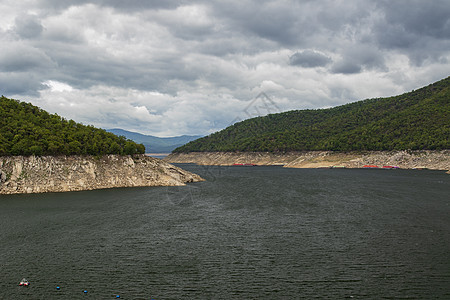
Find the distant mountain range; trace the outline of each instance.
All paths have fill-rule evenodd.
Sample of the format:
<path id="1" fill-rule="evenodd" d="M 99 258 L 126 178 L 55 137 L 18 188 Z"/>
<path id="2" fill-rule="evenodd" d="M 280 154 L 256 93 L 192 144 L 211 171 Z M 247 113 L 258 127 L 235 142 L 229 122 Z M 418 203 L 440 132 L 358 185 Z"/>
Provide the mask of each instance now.
<path id="1" fill-rule="evenodd" d="M 189 142 L 197 139 L 203 136 L 190 136 L 186 135 L 180 136 L 163 138 L 150 135 L 146 135 L 134 132 L 127 131 L 122 129 L 107 129 L 106 131 L 113 133 L 118 136 L 122 136 L 135 142 L 144 145 L 147 153 L 169 153 L 176 148 L 181 146 Z"/>
<path id="2" fill-rule="evenodd" d="M 397 150 L 429 150 L 450 149 L 450 77 L 414 91 L 397 96 L 385 98 L 369 99 L 327 109 L 305 110 L 292 111 L 249 119 L 230 126 L 223 130 L 189 143 L 174 150 L 174 152 L 276 152 L 328 150 L 333 151 L 374 151 Z"/>

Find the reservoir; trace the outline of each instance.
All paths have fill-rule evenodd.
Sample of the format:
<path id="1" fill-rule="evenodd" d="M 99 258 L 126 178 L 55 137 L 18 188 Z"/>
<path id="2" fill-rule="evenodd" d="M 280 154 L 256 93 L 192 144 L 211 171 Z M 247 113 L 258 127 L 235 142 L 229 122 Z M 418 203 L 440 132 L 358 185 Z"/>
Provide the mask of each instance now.
<path id="1" fill-rule="evenodd" d="M 153 187 L 26 195 L 0 195 L 0 299 L 115 299 L 119 294 L 121 299 L 428 299 L 450 299 L 450 176 L 441 171 L 346 169 L 290 169 L 279 167 L 231 167 L 184 165 L 180 166 L 203 177 L 207 181 L 180 187 Z M 17 286 L 22 277 L 28 279 L 30 287 Z"/>

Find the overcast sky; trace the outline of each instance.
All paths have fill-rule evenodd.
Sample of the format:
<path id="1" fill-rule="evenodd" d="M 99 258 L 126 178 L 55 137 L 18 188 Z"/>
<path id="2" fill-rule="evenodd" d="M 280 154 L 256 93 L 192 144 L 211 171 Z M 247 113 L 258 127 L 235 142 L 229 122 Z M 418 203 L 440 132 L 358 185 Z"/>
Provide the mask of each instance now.
<path id="1" fill-rule="evenodd" d="M 448 0 L 354 0 L 280 0 L 276 1 L 252 0 L 217 1 L 213 0 L 96 0 L 0 0 L 0 93 L 8 97 L 32 103 L 50 112 L 83 123 L 105 128 L 119 128 L 157 136 L 204 135 L 224 128 L 234 121 L 269 112 L 330 107 L 369 98 L 398 95 L 450 76 L 450 6 Z M 254 101 L 262 92 L 272 100 L 261 97 Z"/>

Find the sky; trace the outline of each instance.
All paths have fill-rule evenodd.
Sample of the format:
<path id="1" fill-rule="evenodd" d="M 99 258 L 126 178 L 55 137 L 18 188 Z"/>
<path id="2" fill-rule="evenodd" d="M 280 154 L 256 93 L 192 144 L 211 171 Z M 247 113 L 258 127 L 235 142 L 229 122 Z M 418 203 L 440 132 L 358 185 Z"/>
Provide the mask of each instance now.
<path id="1" fill-rule="evenodd" d="M 205 135 L 222 129 L 234 122 L 254 116 L 297 109 L 327 108 L 370 98 L 393 96 L 424 86 L 450 76 L 450 6 L 448 0 L 272 0 L 231 0 L 225 1 L 207 0 L 95 0 L 0 0 L 0 94 L 33 104 L 68 119 L 106 129 L 117 128 L 163 137 L 183 135 Z"/>

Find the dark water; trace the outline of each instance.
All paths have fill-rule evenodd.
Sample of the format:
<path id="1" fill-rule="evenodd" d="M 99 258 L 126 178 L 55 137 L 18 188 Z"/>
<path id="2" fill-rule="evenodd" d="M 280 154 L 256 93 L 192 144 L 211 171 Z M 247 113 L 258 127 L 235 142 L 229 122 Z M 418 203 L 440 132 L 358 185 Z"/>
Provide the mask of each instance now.
<path id="1" fill-rule="evenodd" d="M 122 299 L 412 299 L 450 299 L 450 175 L 435 171 L 377 170 L 308 170 L 273 167 L 207 167 L 187 165 L 183 167 L 203 175 L 209 181 L 182 187 L 138 188 L 38 195 L 0 196 L 0 299 L 115 299 L 117 294 Z M 18 283 L 25 276 L 32 284 L 27 288 L 19 287 Z"/>

